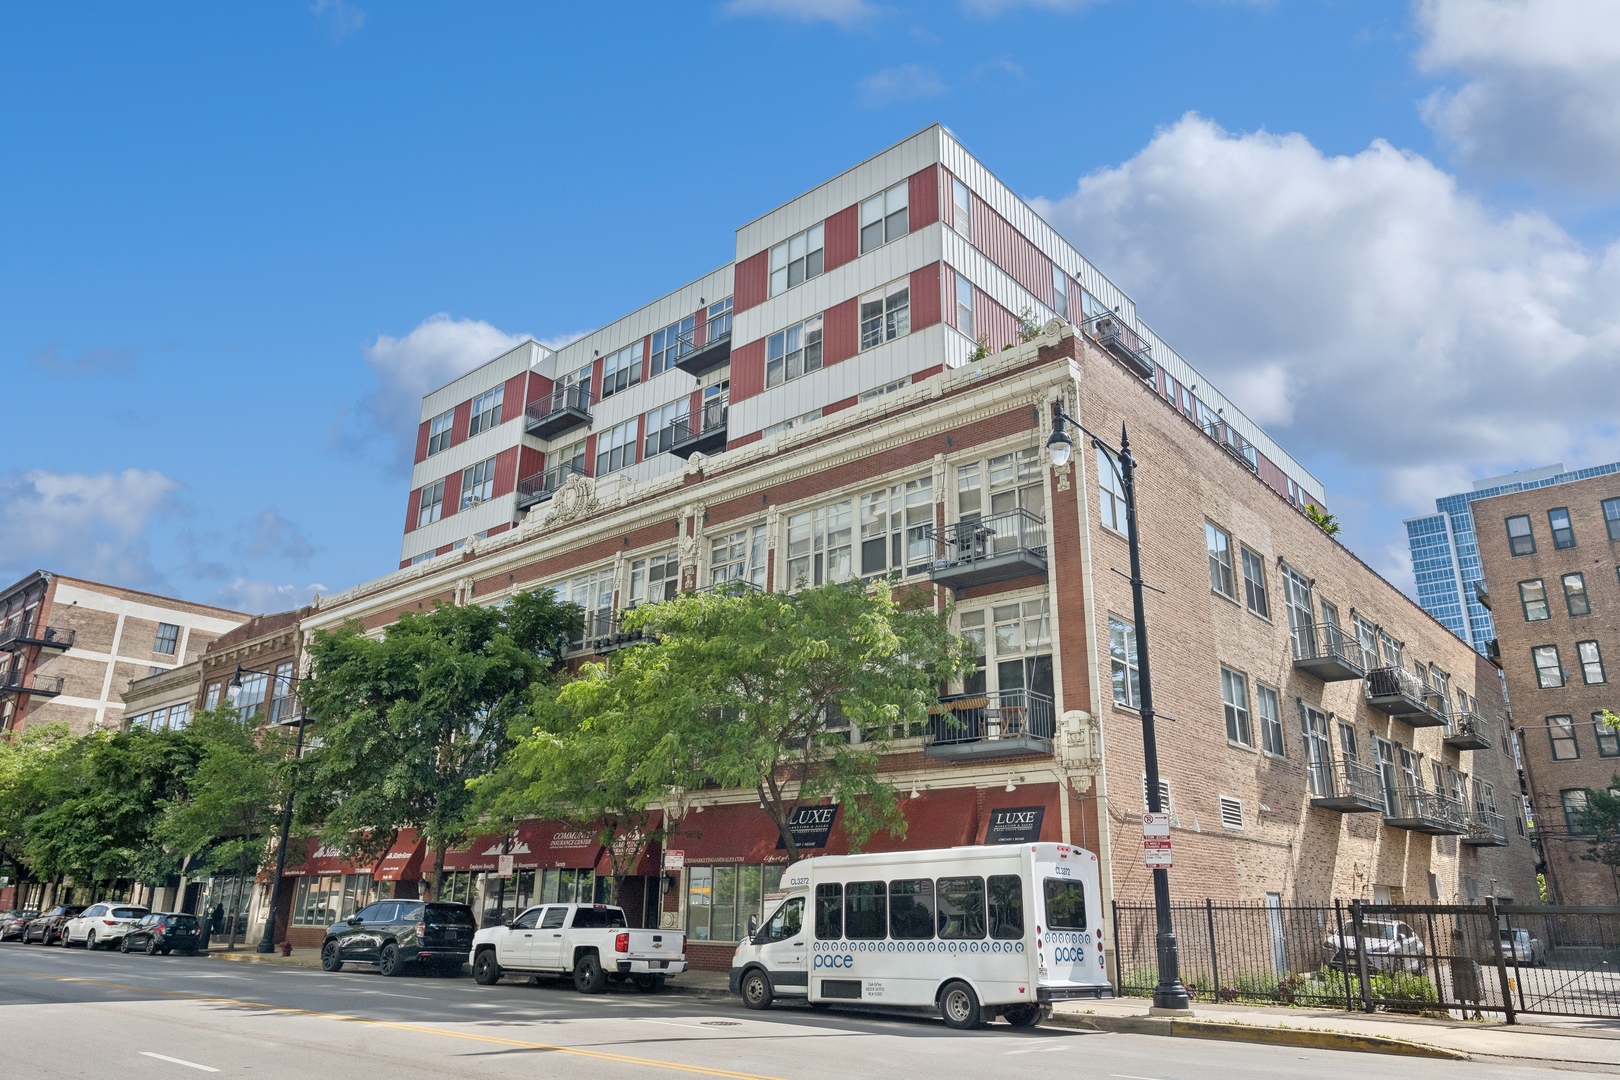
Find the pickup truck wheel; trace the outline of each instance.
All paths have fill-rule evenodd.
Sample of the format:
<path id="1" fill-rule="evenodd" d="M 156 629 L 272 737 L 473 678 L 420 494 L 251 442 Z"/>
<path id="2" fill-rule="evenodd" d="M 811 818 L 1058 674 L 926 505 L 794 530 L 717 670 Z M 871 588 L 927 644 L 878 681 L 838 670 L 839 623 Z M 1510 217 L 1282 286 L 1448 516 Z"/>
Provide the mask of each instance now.
<path id="1" fill-rule="evenodd" d="M 754 1010 L 765 1010 L 770 1008 L 773 1000 L 773 991 L 768 977 L 764 971 L 755 968 L 748 971 L 742 979 L 740 988 L 743 1002 L 747 1008 Z"/>
<path id="2" fill-rule="evenodd" d="M 343 965 L 340 954 L 339 946 L 337 940 L 328 940 L 323 945 L 321 952 L 321 967 L 328 972 L 337 972 L 341 970 Z"/>
<path id="3" fill-rule="evenodd" d="M 1019 1028 L 1032 1028 L 1038 1025 L 1042 1018 L 1042 1011 L 1038 1005 L 1018 1005 L 1004 1009 L 1002 1014 L 1011 1026 Z"/>
<path id="4" fill-rule="evenodd" d="M 654 993 L 663 990 L 665 976 L 659 975 L 639 975 L 634 977 L 634 984 L 637 990 L 643 993 Z"/>
<path id="5" fill-rule="evenodd" d="M 487 948 L 477 954 L 473 964 L 473 972 L 475 981 L 481 985 L 493 985 L 499 981 L 502 975 L 502 970 L 496 959 L 496 955 L 493 949 Z"/>
<path id="6" fill-rule="evenodd" d="M 947 1025 L 957 1030 L 971 1030 L 979 1027 L 982 1020 L 982 1011 L 975 992 L 966 982 L 956 980 L 947 984 L 940 994 L 939 1005 L 942 1016 Z"/>
<path id="7" fill-rule="evenodd" d="M 596 955 L 592 954 L 584 954 L 576 963 L 573 974 L 575 989 L 582 994 L 598 994 L 606 987 L 606 976 Z"/>

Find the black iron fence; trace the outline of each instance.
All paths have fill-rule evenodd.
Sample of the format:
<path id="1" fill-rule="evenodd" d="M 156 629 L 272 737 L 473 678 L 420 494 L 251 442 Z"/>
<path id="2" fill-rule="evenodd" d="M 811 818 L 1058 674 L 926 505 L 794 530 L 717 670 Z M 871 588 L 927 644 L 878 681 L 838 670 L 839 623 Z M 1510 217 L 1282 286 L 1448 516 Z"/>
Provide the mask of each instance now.
<path id="1" fill-rule="evenodd" d="M 1172 905 L 1172 924 L 1178 938 L 1182 978 L 1194 1000 L 1319 1006 L 1359 1011 L 1442 1013 L 1462 1018 L 1493 1012 L 1512 1023 L 1519 1014 L 1620 1018 L 1620 908 L 1483 905 L 1373 905 L 1356 902 L 1311 905 L 1217 904 L 1207 899 L 1202 905 Z M 1150 996 L 1157 979 L 1154 907 L 1115 903 L 1115 981 L 1121 995 Z"/>

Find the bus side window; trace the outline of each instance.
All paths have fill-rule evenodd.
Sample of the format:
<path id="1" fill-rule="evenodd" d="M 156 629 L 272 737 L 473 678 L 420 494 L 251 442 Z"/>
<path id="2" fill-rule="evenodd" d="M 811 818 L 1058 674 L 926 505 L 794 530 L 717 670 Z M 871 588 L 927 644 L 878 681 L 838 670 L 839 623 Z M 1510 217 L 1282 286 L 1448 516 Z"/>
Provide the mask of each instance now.
<path id="1" fill-rule="evenodd" d="M 932 939 L 935 931 L 934 881 L 926 879 L 898 880 L 890 882 L 890 936 L 896 940 Z"/>
<path id="2" fill-rule="evenodd" d="M 1007 940 L 1021 939 L 1024 935 L 1024 923 L 1022 905 L 1022 881 L 1017 875 L 1000 875 L 988 877 L 988 914 L 991 938 Z"/>
<path id="3" fill-rule="evenodd" d="M 986 929 L 984 880 L 979 877 L 943 878 L 937 880 L 938 930 L 940 939 L 979 940 L 984 938 Z"/>
<path id="4" fill-rule="evenodd" d="M 839 883 L 823 883 L 816 886 L 815 921 L 815 933 L 817 938 L 823 940 L 840 940 L 843 936 L 842 915 L 843 910 L 842 887 Z"/>
<path id="5" fill-rule="evenodd" d="M 849 939 L 884 939 L 887 933 L 887 897 L 885 883 L 881 881 L 871 882 L 851 882 L 846 885 L 845 933 Z"/>
<path id="6" fill-rule="evenodd" d="M 1043 883 L 1046 918 L 1048 929 L 1084 931 L 1087 927 L 1084 887 L 1080 882 L 1066 879 L 1046 878 Z"/>

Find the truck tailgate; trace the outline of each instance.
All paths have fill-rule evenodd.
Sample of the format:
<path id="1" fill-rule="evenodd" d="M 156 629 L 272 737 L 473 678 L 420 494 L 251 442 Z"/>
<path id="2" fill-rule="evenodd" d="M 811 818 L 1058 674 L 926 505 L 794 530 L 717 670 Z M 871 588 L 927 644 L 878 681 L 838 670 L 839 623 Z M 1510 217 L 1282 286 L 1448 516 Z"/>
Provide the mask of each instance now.
<path id="1" fill-rule="evenodd" d="M 684 933 L 679 931 L 649 930 L 629 930 L 629 952 L 619 956 L 631 959 L 660 960 L 674 960 L 684 958 Z"/>

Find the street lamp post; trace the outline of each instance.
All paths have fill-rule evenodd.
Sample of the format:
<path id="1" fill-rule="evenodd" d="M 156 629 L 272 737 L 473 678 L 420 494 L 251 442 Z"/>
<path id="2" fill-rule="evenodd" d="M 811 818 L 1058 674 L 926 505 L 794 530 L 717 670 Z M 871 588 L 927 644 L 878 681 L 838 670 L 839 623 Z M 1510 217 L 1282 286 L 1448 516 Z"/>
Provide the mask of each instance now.
<path id="1" fill-rule="evenodd" d="M 1072 424 L 1091 439 L 1091 444 L 1103 452 L 1120 479 L 1125 501 L 1138 671 L 1148 811 L 1156 815 L 1163 811 L 1150 671 L 1134 479 L 1135 465 L 1126 428 L 1122 424 L 1120 445 L 1117 450 L 1064 412 L 1059 402 L 1053 402 L 1053 431 L 1047 443 L 1054 465 L 1061 468 L 1068 464 L 1074 446 L 1064 424 Z M 1190 997 L 1179 976 L 1179 951 L 1171 920 L 1168 869 L 1157 868 L 1152 871 L 1156 914 L 1158 979 L 1153 996 L 1153 1008 L 1182 1011 L 1190 1010 Z M 1115 927 L 1116 948 L 1120 941 Z"/>

